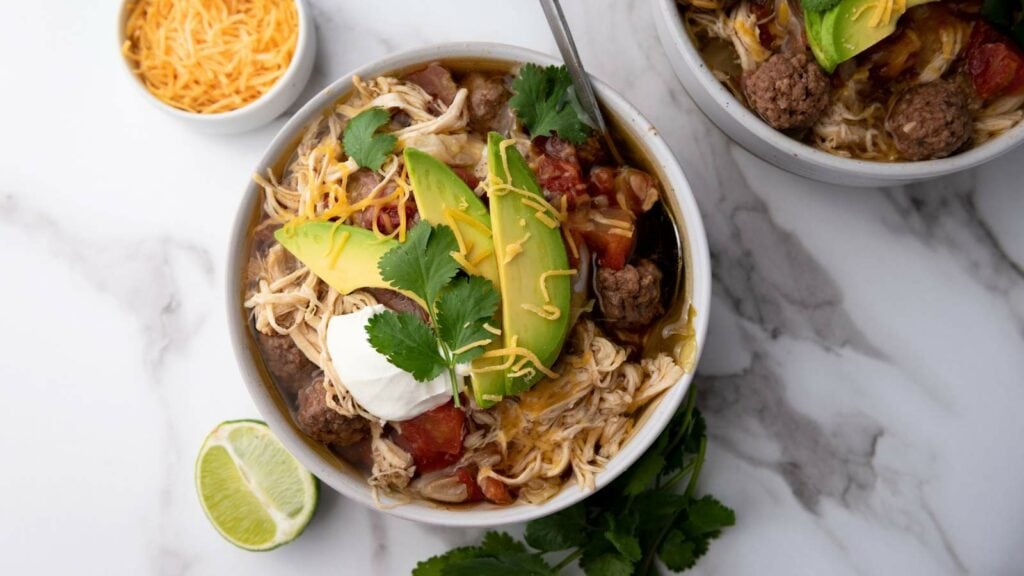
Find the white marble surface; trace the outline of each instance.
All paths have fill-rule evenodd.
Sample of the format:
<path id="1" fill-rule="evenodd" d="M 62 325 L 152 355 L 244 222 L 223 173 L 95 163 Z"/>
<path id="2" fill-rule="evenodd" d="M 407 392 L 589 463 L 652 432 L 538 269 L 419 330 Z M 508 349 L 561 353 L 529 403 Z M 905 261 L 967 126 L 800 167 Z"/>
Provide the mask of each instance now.
<path id="1" fill-rule="evenodd" d="M 696 574 L 1021 574 L 1024 569 L 1024 314 L 1024 149 L 968 175 L 900 189 L 855 190 L 817 184 L 773 169 L 729 142 L 694 107 L 670 71 L 645 1 L 565 0 L 584 59 L 594 72 L 620 89 L 661 129 L 689 175 L 703 212 L 715 263 L 715 299 L 699 383 L 712 437 L 703 485 L 737 510 L 739 523 L 711 548 Z M 114 40 L 115 2 L 7 2 L 0 5 L 0 204 L 0 287 L 4 305 L 0 352 L 0 574 L 402 574 L 426 556 L 478 538 L 474 531 L 440 530 L 389 518 L 327 493 L 309 531 L 293 544 L 263 555 L 242 552 L 225 543 L 206 522 L 194 496 L 191 464 L 204 434 L 220 420 L 257 416 L 237 374 L 226 331 L 222 287 L 230 221 L 252 165 L 283 119 L 255 132 L 225 138 L 192 133 L 143 102 L 124 76 Z M 443 2 L 318 0 L 319 58 L 307 95 L 359 64 L 397 50 L 440 41 L 488 39 L 554 51 L 534 1 L 464 0 Z"/>

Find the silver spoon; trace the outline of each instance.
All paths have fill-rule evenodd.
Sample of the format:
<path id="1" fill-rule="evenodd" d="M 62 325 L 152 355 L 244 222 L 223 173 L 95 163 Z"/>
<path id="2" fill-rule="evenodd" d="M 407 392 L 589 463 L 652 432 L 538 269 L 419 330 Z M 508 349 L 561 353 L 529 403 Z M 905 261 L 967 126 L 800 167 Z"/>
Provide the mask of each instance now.
<path id="1" fill-rule="evenodd" d="M 576 94 L 583 109 L 589 115 L 595 126 L 601 133 L 608 148 L 616 162 L 620 165 L 624 163 L 611 137 L 597 101 L 588 75 L 583 66 L 560 4 L 559 0 L 539 0 L 560 52 L 571 77 Z"/>

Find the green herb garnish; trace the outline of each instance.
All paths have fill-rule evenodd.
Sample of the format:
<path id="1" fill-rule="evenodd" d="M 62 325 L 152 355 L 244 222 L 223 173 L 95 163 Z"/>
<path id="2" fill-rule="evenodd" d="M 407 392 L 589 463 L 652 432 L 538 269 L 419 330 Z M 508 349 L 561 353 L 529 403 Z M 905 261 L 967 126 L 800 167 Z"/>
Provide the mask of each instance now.
<path id="1" fill-rule="evenodd" d="M 413 576 L 477 576 L 520 575 L 552 576 L 576 562 L 587 576 L 619 576 L 656 574 L 658 558 L 672 571 L 679 572 L 693 567 L 722 529 L 735 523 L 735 513 L 711 496 L 695 497 L 696 483 L 705 458 L 706 436 L 703 418 L 695 407 L 695 395 L 691 390 L 683 410 L 675 416 L 650 450 L 619 479 L 588 499 L 556 514 L 529 522 L 525 532 L 525 544 L 504 533 L 488 532 L 479 546 L 457 548 L 417 564 Z M 555 553 L 564 553 L 556 563 L 548 558 Z"/>
<path id="2" fill-rule="evenodd" d="M 840 4 L 842 0 L 801 0 L 801 6 L 805 11 L 820 12 L 826 12 L 834 8 Z"/>
<path id="3" fill-rule="evenodd" d="M 533 64 L 526 64 L 521 68 L 517 78 L 513 81 L 512 88 L 515 93 L 509 101 L 517 116 L 529 130 L 533 137 L 556 133 L 561 138 L 575 144 L 583 144 L 592 129 L 572 87 L 571 77 L 564 66 L 553 66 L 543 67 Z"/>
<path id="4" fill-rule="evenodd" d="M 483 345 L 461 350 L 473 343 L 492 338 L 483 325 L 495 314 L 500 297 L 490 281 L 476 276 L 455 278 L 460 268 L 450 254 L 458 250 L 458 244 L 452 229 L 442 225 L 433 228 L 422 220 L 410 232 L 406 241 L 383 255 L 378 264 L 382 278 L 394 288 L 411 292 L 427 304 L 427 312 L 431 322 L 430 327 L 414 314 L 385 311 L 372 317 L 366 328 L 371 345 L 394 365 L 410 373 L 419 381 L 430 381 L 447 369 L 450 379 L 456 406 L 461 405 L 455 370 L 457 364 L 468 362 L 483 353 Z"/>
<path id="5" fill-rule="evenodd" d="M 374 107 L 363 111 L 351 119 L 346 126 L 343 137 L 343 144 L 346 154 L 355 160 L 360 167 L 368 168 L 375 171 L 379 170 L 384 161 L 393 150 L 397 142 L 397 138 L 390 134 L 376 134 L 378 129 L 390 121 L 390 115 L 384 108 Z"/>

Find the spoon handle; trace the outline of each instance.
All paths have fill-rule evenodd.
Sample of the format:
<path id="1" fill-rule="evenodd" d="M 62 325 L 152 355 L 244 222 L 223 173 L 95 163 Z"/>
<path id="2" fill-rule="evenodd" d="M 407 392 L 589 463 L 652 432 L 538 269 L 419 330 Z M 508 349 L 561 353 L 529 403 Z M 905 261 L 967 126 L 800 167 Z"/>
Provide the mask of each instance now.
<path id="1" fill-rule="evenodd" d="M 539 0 L 563 59 L 571 77 L 576 94 L 581 105 L 590 118 L 595 128 L 600 131 L 612 155 L 619 164 L 623 164 L 621 157 L 608 131 L 606 123 L 595 96 L 592 85 L 579 57 L 577 49 L 560 4 L 559 0 Z"/>

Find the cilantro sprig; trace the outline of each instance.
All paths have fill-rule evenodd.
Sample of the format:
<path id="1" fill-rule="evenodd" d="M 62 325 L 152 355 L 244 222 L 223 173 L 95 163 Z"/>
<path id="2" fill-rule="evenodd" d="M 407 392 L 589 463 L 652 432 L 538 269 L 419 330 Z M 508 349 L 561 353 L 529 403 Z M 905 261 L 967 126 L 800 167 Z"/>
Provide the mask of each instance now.
<path id="1" fill-rule="evenodd" d="M 473 276 L 456 278 L 460 267 L 450 254 L 458 250 L 458 243 L 451 229 L 442 225 L 433 228 L 422 220 L 409 233 L 406 242 L 390 250 L 382 256 L 378 264 L 382 278 L 395 288 L 413 293 L 426 303 L 430 326 L 414 314 L 385 311 L 372 317 L 366 328 L 370 344 L 395 366 L 409 372 L 419 381 L 430 381 L 446 370 L 449 374 L 456 406 L 461 405 L 455 369 L 458 364 L 471 361 L 484 351 L 479 345 L 462 351 L 468 345 L 491 337 L 483 325 L 494 315 L 500 299 L 491 282 L 483 278 Z"/>
<path id="2" fill-rule="evenodd" d="M 376 171 L 380 169 L 385 159 L 394 149 L 398 139 L 390 134 L 376 134 L 378 129 L 390 121 L 390 116 L 386 109 L 374 107 L 363 111 L 351 119 L 346 126 L 342 141 L 346 154 L 355 160 L 358 165 Z"/>
<path id="3" fill-rule="evenodd" d="M 575 144 L 582 144 L 592 130 L 590 121 L 579 102 L 572 85 L 572 80 L 565 66 L 553 66 L 543 67 L 533 64 L 525 64 L 512 84 L 514 94 L 509 101 L 517 116 L 529 130 L 533 137 L 556 133 L 561 138 Z"/>
<path id="4" fill-rule="evenodd" d="M 583 502 L 550 516 L 529 522 L 524 533 L 525 544 L 502 532 L 488 532 L 479 546 L 462 547 L 418 563 L 412 576 L 495 576 L 516 575 L 553 576 L 575 563 L 589 576 L 620 576 L 657 574 L 657 559 L 674 573 L 690 569 L 708 550 L 711 541 L 718 537 L 723 529 L 736 523 L 734 512 L 711 496 L 695 496 L 697 480 L 704 462 L 707 441 L 703 418 L 695 406 L 695 395 L 691 390 L 685 406 L 673 419 L 648 452 L 615 482 Z M 563 554 L 557 562 L 550 559 L 554 554 Z"/>

